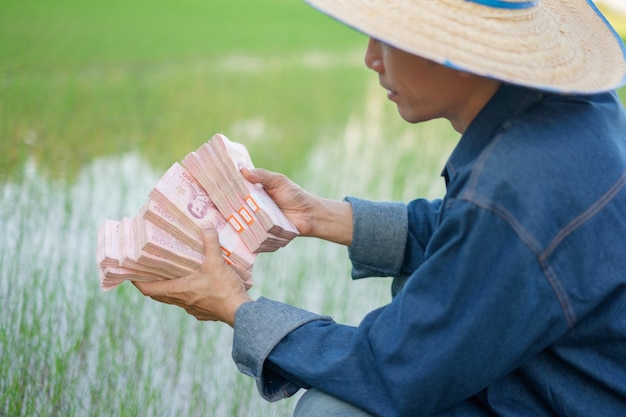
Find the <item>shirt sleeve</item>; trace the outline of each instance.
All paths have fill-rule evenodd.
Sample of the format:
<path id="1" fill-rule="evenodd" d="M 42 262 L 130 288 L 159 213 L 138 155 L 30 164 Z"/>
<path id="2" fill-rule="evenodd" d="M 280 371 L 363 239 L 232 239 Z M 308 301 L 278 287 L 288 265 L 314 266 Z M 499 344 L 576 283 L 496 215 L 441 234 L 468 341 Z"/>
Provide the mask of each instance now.
<path id="1" fill-rule="evenodd" d="M 465 400 L 517 367 L 567 330 L 567 324 L 553 291 L 545 279 L 534 255 L 505 220 L 492 213 L 466 202 L 456 201 L 447 209 L 448 215 L 431 238 L 425 259 L 391 303 L 368 314 L 358 327 L 340 325 L 331 320 L 265 299 L 246 303 L 238 311 L 235 323 L 234 360 L 256 379 L 262 396 L 272 400 L 291 394 L 301 387 L 313 386 L 376 415 L 428 415 L 443 411 Z"/>
<path id="2" fill-rule="evenodd" d="M 307 384 L 298 381 L 295 376 L 288 379 L 266 365 L 265 361 L 273 348 L 291 332 L 307 323 L 314 321 L 327 322 L 333 322 L 330 317 L 320 316 L 292 306 L 274 301 L 262 297 L 255 301 L 247 302 L 239 307 L 236 313 L 232 357 L 241 372 L 255 379 L 259 391 L 262 397 L 269 401 L 276 401 L 291 396 L 301 388 L 309 388 Z"/>
<path id="3" fill-rule="evenodd" d="M 426 246 L 431 237 L 438 212 L 441 205 L 441 200 L 430 201 L 423 199 L 414 200 L 408 205 L 397 202 L 376 202 L 364 200 L 353 197 L 346 197 L 353 210 L 354 228 L 352 244 L 348 249 L 353 268 L 351 276 L 355 279 L 369 277 L 407 277 L 423 262 Z"/>

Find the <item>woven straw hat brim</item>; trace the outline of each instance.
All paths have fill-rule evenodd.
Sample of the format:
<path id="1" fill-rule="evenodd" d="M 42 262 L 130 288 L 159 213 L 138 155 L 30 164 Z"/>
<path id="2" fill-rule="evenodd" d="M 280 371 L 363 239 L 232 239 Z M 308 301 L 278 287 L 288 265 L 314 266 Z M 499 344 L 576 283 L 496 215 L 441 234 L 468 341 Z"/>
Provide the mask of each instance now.
<path id="1" fill-rule="evenodd" d="M 552 91 L 572 93 L 590 93 L 611 90 L 626 83 L 626 50 L 620 38 L 593 4 L 586 0 L 540 0 L 535 7 L 512 9 L 492 7 L 465 0 L 305 0 L 312 6 L 363 33 L 411 53 L 461 70 L 511 83 Z"/>

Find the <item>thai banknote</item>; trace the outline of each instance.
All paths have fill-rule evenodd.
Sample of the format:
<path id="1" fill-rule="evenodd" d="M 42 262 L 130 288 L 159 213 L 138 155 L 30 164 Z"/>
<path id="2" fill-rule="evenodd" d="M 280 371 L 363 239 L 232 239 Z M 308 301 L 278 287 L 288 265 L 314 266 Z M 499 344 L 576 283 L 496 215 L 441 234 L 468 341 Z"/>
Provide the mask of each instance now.
<path id="1" fill-rule="evenodd" d="M 124 217 L 119 220 L 105 220 L 98 231 L 97 259 L 101 285 L 106 291 L 127 280 L 146 281 L 173 279 L 187 275 L 197 270 L 203 262 L 203 244 L 201 236 L 202 225 L 209 221 L 217 231 L 223 259 L 239 276 L 248 289 L 252 284 L 252 269 L 258 253 L 274 251 L 286 245 L 298 235 L 298 231 L 288 220 L 261 186 L 247 181 L 240 170 L 254 167 L 247 149 L 241 144 L 231 141 L 222 134 L 217 134 L 182 160 L 182 164 L 176 162 L 166 171 L 149 194 L 147 201 L 133 217 Z"/>

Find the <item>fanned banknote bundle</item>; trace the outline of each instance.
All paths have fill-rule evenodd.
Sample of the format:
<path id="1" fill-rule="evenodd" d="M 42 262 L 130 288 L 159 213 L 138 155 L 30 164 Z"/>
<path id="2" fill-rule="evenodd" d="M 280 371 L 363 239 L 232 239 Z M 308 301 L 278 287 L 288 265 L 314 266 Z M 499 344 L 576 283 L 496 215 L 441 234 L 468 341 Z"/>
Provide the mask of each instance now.
<path id="1" fill-rule="evenodd" d="M 187 155 L 181 164 L 175 162 L 160 179 L 150 193 L 146 202 L 134 217 L 125 217 L 120 220 L 105 220 L 99 229 L 97 255 L 101 286 L 106 290 L 114 288 L 125 280 L 148 281 L 171 279 L 187 275 L 198 269 L 204 259 L 201 232 L 201 225 L 207 221 L 213 224 L 218 233 L 223 258 L 237 273 L 248 288 L 252 285 L 252 269 L 257 253 L 274 251 L 284 246 L 299 234 L 261 186 L 247 181 L 240 171 L 242 167 L 253 168 L 253 164 L 245 146 L 231 141 L 221 134 L 217 134 L 197 150 Z"/>
<path id="2" fill-rule="evenodd" d="M 254 168 L 246 148 L 240 144 L 229 141 L 224 135 L 217 134 L 207 143 L 201 146 L 198 150 L 187 155 L 182 162 L 189 172 L 208 193 L 219 212 L 223 214 L 230 224 L 241 236 L 250 250 L 254 252 L 265 252 L 275 250 L 285 245 L 297 235 L 297 230 L 288 221 L 273 201 L 262 188 L 247 181 L 239 171 L 243 168 Z M 213 167 L 210 171 L 206 170 L 207 165 Z"/>

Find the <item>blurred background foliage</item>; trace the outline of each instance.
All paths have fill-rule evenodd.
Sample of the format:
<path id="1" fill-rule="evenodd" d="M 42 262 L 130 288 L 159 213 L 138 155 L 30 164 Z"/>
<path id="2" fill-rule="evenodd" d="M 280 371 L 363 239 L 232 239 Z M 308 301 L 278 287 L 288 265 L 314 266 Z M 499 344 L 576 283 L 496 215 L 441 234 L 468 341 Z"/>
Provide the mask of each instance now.
<path id="1" fill-rule="evenodd" d="M 362 86 L 367 74 L 361 67 L 360 51 L 365 43 L 363 36 L 332 21 L 300 1 L 280 0 L 245 2 L 241 0 L 122 1 L 32 0 L 2 0 L 0 18 L 0 179 L 16 176 L 26 157 L 34 158 L 39 165 L 53 176 L 70 176 L 95 157 L 132 151 L 139 151 L 160 169 L 164 169 L 217 132 L 240 134 L 230 138 L 251 144 L 256 163 L 287 170 L 306 155 L 307 146 L 318 137 L 323 125 L 344 123 L 350 108 L 362 98 Z"/>
<path id="2" fill-rule="evenodd" d="M 374 77 L 361 64 L 366 37 L 310 9 L 304 2 L 291 0 L 155 0 L 149 1 L 1 0 L 0 11 L 0 181 L 19 177 L 24 161 L 31 159 L 52 177 L 71 177 L 95 157 L 139 152 L 161 171 L 219 131 L 234 140 L 245 142 L 258 165 L 289 173 L 305 159 L 313 143 L 346 123 L 347 116 L 364 101 L 366 82 Z M 626 31 L 626 18 L 617 12 L 603 7 L 609 19 L 622 34 Z"/>

